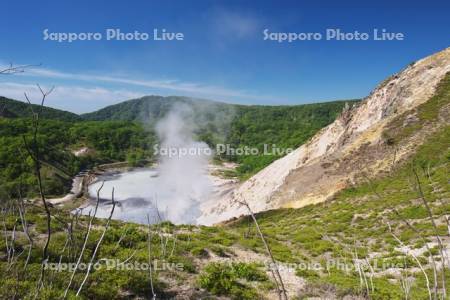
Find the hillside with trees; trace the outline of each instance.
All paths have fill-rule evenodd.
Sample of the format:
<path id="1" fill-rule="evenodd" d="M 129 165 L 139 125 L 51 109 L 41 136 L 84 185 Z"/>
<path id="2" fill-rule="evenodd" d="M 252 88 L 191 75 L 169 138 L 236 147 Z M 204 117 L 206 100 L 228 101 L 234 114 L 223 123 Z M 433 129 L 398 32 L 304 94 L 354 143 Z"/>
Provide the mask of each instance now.
<path id="1" fill-rule="evenodd" d="M 82 115 L 83 119 L 101 121 L 108 120 L 139 121 L 151 130 L 156 123 L 165 116 L 172 107 L 182 105 L 188 106 L 192 111 L 192 124 L 198 140 L 206 142 L 211 148 L 216 149 L 218 144 L 225 144 L 234 149 L 249 147 L 258 149 L 261 154 L 265 144 L 270 148 L 274 146 L 282 149 L 295 148 L 302 144 L 315 134 L 320 129 L 334 121 L 346 105 L 358 104 L 358 100 L 345 100 L 310 104 L 285 106 L 241 105 L 229 104 L 200 99 L 181 97 L 146 96 L 106 107 L 95 112 Z M 218 155 L 222 160 L 238 162 L 237 175 L 241 178 L 247 178 L 283 155 L 275 153 L 271 155 Z"/>
<path id="2" fill-rule="evenodd" d="M 200 100 L 183 97 L 168 97 L 150 96 L 107 107 L 97 112 L 80 116 L 76 114 L 47 107 L 42 107 L 2 97 L 0 103 L 3 113 L 0 119 L 0 168 L 1 190 L 12 193 L 20 183 L 25 191 L 32 190 L 35 185 L 31 171 L 29 156 L 22 148 L 24 144 L 23 137 L 31 135 L 31 117 L 34 112 L 40 112 L 41 128 L 39 139 L 43 150 L 45 188 L 50 195 L 60 195 L 66 193 L 70 187 L 71 178 L 80 171 L 104 163 L 127 161 L 132 165 L 137 165 L 142 161 L 153 160 L 153 145 L 158 142 L 153 126 L 175 105 L 183 104 L 192 109 L 196 138 L 209 144 L 215 150 L 218 143 L 227 144 L 234 148 L 255 147 L 262 151 L 264 145 L 275 145 L 280 148 L 296 148 L 337 117 L 345 105 L 355 101 L 341 101 L 291 106 L 255 106 L 233 105 L 205 100 Z M 225 161 L 233 161 L 239 164 L 234 175 L 245 179 L 284 154 L 275 153 L 271 155 L 245 156 L 231 155 L 220 155 L 215 158 Z M 76 157 L 73 152 L 84 147 L 90 149 L 88 155 Z M 55 164 L 59 168 L 57 173 L 50 167 Z"/>
<path id="3" fill-rule="evenodd" d="M 80 121 L 82 118 L 78 115 L 74 113 L 53 108 L 45 106 L 41 111 L 41 106 L 36 104 L 29 105 L 29 104 L 24 102 L 11 99 L 0 96 L 0 117 L 32 117 L 33 111 L 37 111 L 39 110 L 41 118 L 46 119 L 52 119 L 64 121 Z"/>

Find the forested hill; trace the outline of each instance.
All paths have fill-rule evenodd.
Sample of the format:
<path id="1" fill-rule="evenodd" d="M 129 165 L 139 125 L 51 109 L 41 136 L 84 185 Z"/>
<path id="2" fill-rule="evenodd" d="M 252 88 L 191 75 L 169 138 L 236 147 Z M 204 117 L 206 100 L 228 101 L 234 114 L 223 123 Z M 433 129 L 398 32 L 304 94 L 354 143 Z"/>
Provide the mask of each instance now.
<path id="1" fill-rule="evenodd" d="M 66 121 L 109 121 L 113 120 L 126 121 L 139 121 L 153 124 L 165 116 L 170 109 L 176 104 L 185 104 L 191 108 L 196 122 L 202 124 L 213 122 L 218 126 L 220 121 L 225 122 L 229 125 L 234 121 L 243 122 L 242 118 L 246 119 L 251 118 L 256 124 L 282 119 L 290 116 L 294 118 L 290 121 L 298 121 L 298 117 L 304 118 L 326 116 L 334 116 L 341 111 L 346 102 L 350 103 L 358 101 L 354 99 L 299 105 L 245 105 L 231 104 L 202 99 L 177 96 L 170 96 L 166 97 L 153 95 L 125 101 L 114 105 L 108 106 L 96 111 L 79 115 L 71 112 L 44 106 L 40 114 L 42 118 Z M 0 96 L 0 116 L 9 118 L 20 117 L 29 117 L 33 114 L 28 103 Z M 39 105 L 33 104 L 32 109 L 36 111 Z M 296 126 L 295 122 L 288 127 Z M 271 127 L 267 123 L 264 127 Z"/>
<path id="2" fill-rule="evenodd" d="M 312 111 L 316 109 L 323 112 L 328 112 L 333 111 L 337 108 L 341 109 L 345 102 L 353 102 L 358 100 L 347 100 L 298 105 L 280 105 L 276 106 L 268 105 L 245 105 L 231 104 L 202 99 L 174 96 L 169 96 L 165 97 L 152 95 L 126 101 L 113 105 L 108 106 L 97 111 L 80 115 L 87 120 L 112 120 L 135 121 L 142 121 L 154 123 L 163 117 L 171 108 L 175 104 L 186 104 L 193 109 L 194 119 L 205 119 L 205 121 L 210 121 L 215 118 L 227 119 L 232 118 L 236 115 L 242 116 L 249 112 L 253 113 L 260 112 L 268 117 L 267 113 L 276 112 L 277 116 L 288 114 L 293 110 L 298 111 Z"/>
<path id="3" fill-rule="evenodd" d="M 302 105 L 282 106 L 238 105 L 184 97 L 178 97 L 146 96 L 106 107 L 97 111 L 79 116 L 73 113 L 46 107 L 42 109 L 41 118 L 69 122 L 77 122 L 73 125 L 78 128 L 85 127 L 83 134 L 93 134 L 93 138 L 101 132 L 101 136 L 111 136 L 112 132 L 107 131 L 113 125 L 121 128 L 138 127 L 141 136 L 144 129 L 148 136 L 147 140 L 155 142 L 154 125 L 167 114 L 174 104 L 186 104 L 192 111 L 191 120 L 194 124 L 196 139 L 206 142 L 213 150 L 219 144 L 226 144 L 235 149 L 249 147 L 258 149 L 261 154 L 265 145 L 269 147 L 275 146 L 282 149 L 295 148 L 304 143 L 319 130 L 334 121 L 343 109 L 346 103 L 353 105 L 356 100 L 337 101 Z M 219 158 L 239 163 L 236 175 L 243 179 L 252 175 L 284 154 L 258 155 L 234 155 L 222 154 Z M 0 97 L 0 116 L 10 119 L 31 117 L 32 112 L 27 103 Z M 101 147 L 88 142 L 86 146 L 96 150 L 103 160 L 122 159 L 129 154 L 130 149 L 121 149 L 115 146 L 103 147 L 111 143 L 103 143 Z M 76 136 L 72 136 L 70 144 L 78 140 Z M 33 109 L 37 111 L 38 106 L 34 104 Z M 123 153 L 119 157 L 116 153 Z M 139 156 L 151 155 L 147 153 Z"/>
<path id="4" fill-rule="evenodd" d="M 152 95 L 150 96 L 145 96 L 141 98 L 128 100 L 117 104 L 108 106 L 94 112 L 83 114 L 82 117 L 87 120 L 112 120 L 135 121 L 141 121 L 153 123 L 162 118 L 172 107 L 176 103 L 181 104 L 185 104 L 191 107 L 196 117 L 208 113 L 229 115 L 233 113 L 233 109 L 234 105 L 209 100 L 190 98 L 188 97 L 172 96 L 165 97 L 161 96 Z"/>
<path id="5" fill-rule="evenodd" d="M 10 118 L 19 117 L 28 117 L 32 116 L 32 111 L 30 108 L 29 104 L 21 101 L 14 100 L 0 96 L 0 117 L 6 117 Z M 52 119 L 64 121 L 80 121 L 81 117 L 74 113 L 53 108 L 44 106 L 40 114 L 41 117 L 47 119 Z M 32 109 L 36 111 L 41 109 L 39 105 L 33 104 Z"/>
<path id="6" fill-rule="evenodd" d="M 146 96 L 106 107 L 95 112 L 82 115 L 83 118 L 90 120 L 107 120 L 140 121 L 152 125 L 162 118 L 171 108 L 175 103 L 183 103 L 192 108 L 193 114 L 192 118 L 197 126 L 195 132 L 198 139 L 206 142 L 213 148 L 220 143 L 229 144 L 233 149 L 248 147 L 257 148 L 261 151 L 265 145 L 275 145 L 280 148 L 295 148 L 304 143 L 319 130 L 334 121 L 342 111 L 346 103 L 352 105 L 359 100 L 348 100 L 289 106 L 285 105 L 275 106 L 229 104 L 185 97 L 174 97 Z M 239 163 L 238 176 L 245 179 L 281 156 L 279 155 L 242 155 L 240 156 L 228 156 L 223 158 Z"/>

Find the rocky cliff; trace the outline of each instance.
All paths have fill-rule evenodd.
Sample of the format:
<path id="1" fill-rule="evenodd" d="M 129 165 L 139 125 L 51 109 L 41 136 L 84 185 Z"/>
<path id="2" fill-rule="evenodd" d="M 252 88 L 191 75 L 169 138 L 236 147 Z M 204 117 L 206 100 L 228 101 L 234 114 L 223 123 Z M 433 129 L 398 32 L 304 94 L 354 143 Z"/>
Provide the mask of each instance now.
<path id="1" fill-rule="evenodd" d="M 410 65 L 400 72 L 386 79 L 367 97 L 359 105 L 345 108 L 341 115 L 335 122 L 324 128 L 309 141 L 288 155 L 276 161 L 227 194 L 205 203 L 202 208 L 203 214 L 198 221 L 204 225 L 218 222 L 247 213 L 246 208 L 238 203 L 246 200 L 254 212 L 283 207 L 299 207 L 324 201 L 330 198 L 337 192 L 361 179 L 362 173 L 375 176 L 388 171 L 395 163 L 400 162 L 414 151 L 415 147 L 425 140 L 427 133 L 436 129 L 436 123 L 422 128 L 395 146 L 391 145 L 384 134 L 387 128 L 392 127 L 399 116 L 403 116 L 403 122 L 415 121 L 414 109 L 430 99 L 434 94 L 437 86 L 450 70 L 450 48 L 420 60 Z M 440 124 L 449 122 L 448 115 L 441 116 Z"/>

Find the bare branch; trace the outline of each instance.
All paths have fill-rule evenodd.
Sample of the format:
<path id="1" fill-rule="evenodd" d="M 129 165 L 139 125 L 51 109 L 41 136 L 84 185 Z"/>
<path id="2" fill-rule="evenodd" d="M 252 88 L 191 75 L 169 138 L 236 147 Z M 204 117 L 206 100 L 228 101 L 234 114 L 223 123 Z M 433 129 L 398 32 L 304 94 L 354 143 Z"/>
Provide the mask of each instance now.
<path id="1" fill-rule="evenodd" d="M 24 233 L 26 236 L 29 242 L 29 246 L 27 257 L 24 265 L 24 269 L 23 269 L 26 276 L 26 270 L 31 256 L 31 252 L 33 247 L 33 240 L 30 235 L 29 233 L 28 226 L 25 215 L 25 208 L 21 194 L 20 187 L 19 189 L 19 199 L 17 200 L 18 204 L 19 215 L 20 217 Z"/>
<path id="2" fill-rule="evenodd" d="M 28 68 L 40 66 L 42 64 L 36 65 L 23 65 L 15 66 L 11 63 L 7 68 L 3 69 L 0 70 L 0 75 L 10 75 L 18 73 L 22 73 L 26 71 L 24 70 Z"/>
<path id="3" fill-rule="evenodd" d="M 40 197 L 46 213 L 47 225 L 47 239 L 44 247 L 41 266 L 41 274 L 38 282 L 38 286 L 37 293 L 38 293 L 42 286 L 44 281 L 45 273 L 45 269 L 44 265 L 48 258 L 48 249 L 51 237 L 51 214 L 44 193 L 41 172 L 40 149 L 38 143 L 37 137 L 39 128 L 39 117 L 44 105 L 46 96 L 45 93 L 42 97 L 41 104 L 41 108 L 39 113 L 34 113 L 32 107 L 31 102 L 26 94 L 24 94 L 29 104 L 30 109 L 33 111 L 33 126 L 32 141 L 31 145 L 28 144 L 25 136 L 23 136 L 24 144 L 34 163 L 34 171 L 38 182 L 38 186 Z"/>
<path id="4" fill-rule="evenodd" d="M 421 232 L 416 228 L 406 219 L 405 219 L 395 207 L 391 205 L 388 205 L 388 208 L 409 228 L 416 234 L 419 239 L 421 239 L 425 246 L 429 255 L 431 261 L 432 269 L 433 267 L 434 283 L 434 298 L 436 298 L 438 293 L 437 276 L 437 266 L 436 261 L 432 253 L 427 241 Z M 368 183 L 370 188 L 379 200 L 383 200 L 382 196 L 381 196 L 372 184 L 372 182 L 368 176 L 363 173 L 362 174 L 364 178 L 365 178 L 367 183 Z"/>
<path id="5" fill-rule="evenodd" d="M 104 237 L 109 227 L 114 211 L 116 204 L 114 200 L 114 187 L 112 190 L 112 206 L 110 214 L 104 229 L 97 243 L 90 260 L 88 266 L 85 276 L 76 294 L 77 298 L 78 297 L 90 273 L 95 257 Z"/>
<path id="6" fill-rule="evenodd" d="M 95 218 L 97 211 L 100 199 L 100 192 L 104 186 L 104 182 L 102 182 L 102 184 L 98 190 L 97 191 L 97 196 L 96 205 L 94 210 L 94 214 L 90 217 L 89 222 L 87 229 L 87 231 L 85 235 L 83 245 L 80 252 L 79 256 L 73 271 L 70 278 L 69 283 L 66 288 L 62 299 L 66 299 L 67 295 L 68 292 L 72 283 L 77 270 L 79 265 L 81 262 L 88 241 L 92 226 L 93 219 Z"/>
<path id="7" fill-rule="evenodd" d="M 442 242 L 441 238 L 440 238 L 438 229 L 432 212 L 431 208 L 428 203 L 427 199 L 426 199 L 422 189 L 422 185 L 417 172 L 413 165 L 412 167 L 412 171 L 414 175 L 416 184 L 417 190 L 421 198 L 426 209 L 431 223 L 435 233 L 435 236 L 437 240 L 440 252 L 442 263 L 443 264 L 441 272 L 442 276 L 442 285 L 443 297 L 445 300 L 446 296 L 446 285 L 445 270 L 446 258 L 444 253 L 445 249 Z"/>
<path id="8" fill-rule="evenodd" d="M 274 276 L 275 281 L 277 281 L 277 279 L 279 284 L 280 284 L 281 290 L 279 288 L 279 298 L 283 300 L 287 300 L 288 299 L 285 287 L 280 273 L 278 268 L 278 264 L 276 262 L 274 258 L 271 250 L 261 230 L 254 214 L 249 205 L 246 201 L 236 201 L 240 204 L 245 206 L 250 214 L 250 215 L 252 219 L 255 224 L 257 230 L 266 250 L 266 251 L 270 258 L 272 262 L 273 266 L 273 271 L 276 276 Z"/>
<path id="9" fill-rule="evenodd" d="M 149 272 L 150 284 L 152 296 L 152 299 L 154 300 L 156 299 L 156 295 L 154 291 L 153 281 L 152 276 L 152 265 L 151 246 L 151 241 L 152 237 L 150 225 L 150 218 L 148 214 L 147 215 L 147 221 L 148 233 L 147 237 L 148 249 L 148 256 Z"/>
<path id="10" fill-rule="evenodd" d="M 430 300 L 432 299 L 432 295 L 430 285 L 429 279 L 427 274 L 420 261 L 415 254 L 411 251 L 409 249 L 394 233 L 389 222 L 387 222 L 388 227 L 390 232 L 392 236 L 406 251 L 415 261 L 424 275 L 426 282 L 426 284 Z"/>

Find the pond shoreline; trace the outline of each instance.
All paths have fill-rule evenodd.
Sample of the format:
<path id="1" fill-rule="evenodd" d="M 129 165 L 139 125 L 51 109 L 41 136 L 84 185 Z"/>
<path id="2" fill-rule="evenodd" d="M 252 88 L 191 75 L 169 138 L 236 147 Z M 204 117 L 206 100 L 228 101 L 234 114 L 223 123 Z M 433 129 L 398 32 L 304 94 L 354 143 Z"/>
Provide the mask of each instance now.
<path id="1" fill-rule="evenodd" d="M 155 168 L 156 162 L 148 162 L 137 167 L 129 166 L 127 162 L 118 162 L 114 163 L 98 165 L 90 170 L 78 173 L 73 179 L 72 191 L 62 198 L 58 198 L 46 199 L 53 205 L 63 207 L 71 207 L 70 209 L 74 211 L 78 210 L 83 211 L 94 205 L 96 201 L 95 188 L 98 189 L 102 181 L 106 182 L 114 180 L 122 175 L 129 176 L 125 174 L 143 171 L 150 169 Z M 218 222 L 213 219 L 209 218 L 210 210 L 219 200 L 230 199 L 233 192 L 241 183 L 237 177 L 229 177 L 229 171 L 234 170 L 237 165 L 227 162 L 218 163 L 210 163 L 207 169 L 208 177 L 211 182 L 211 195 L 206 199 L 198 203 L 195 209 L 199 210 L 198 214 L 192 224 L 211 225 Z M 116 191 L 116 199 L 120 205 L 130 206 L 132 198 L 134 203 L 139 203 L 146 198 L 136 194 L 128 199 L 120 199 L 120 191 Z M 101 195 L 100 203 L 109 206 L 111 202 L 107 196 Z M 128 222 L 139 223 L 143 222 L 130 219 Z M 97 216 L 102 218 L 104 214 L 99 212 Z M 101 193 L 107 192 L 108 184 Z M 136 182 L 132 181 L 131 186 Z M 97 184 L 97 188 L 92 186 Z M 146 191 L 145 195 L 150 194 Z"/>
<path id="2" fill-rule="evenodd" d="M 110 174 L 112 175 L 125 172 L 133 171 L 133 170 L 153 165 L 156 162 L 149 160 L 144 160 L 142 166 L 136 167 L 129 166 L 129 163 L 125 161 L 98 165 L 92 168 L 92 169 L 80 171 L 72 180 L 72 187 L 69 193 L 62 197 L 50 198 L 46 200 L 53 205 L 61 205 L 73 201 L 77 199 L 82 199 L 84 200 L 81 207 L 89 203 L 91 199 L 89 195 L 88 187 L 92 184 L 98 182 L 100 176 L 108 175 Z"/>

